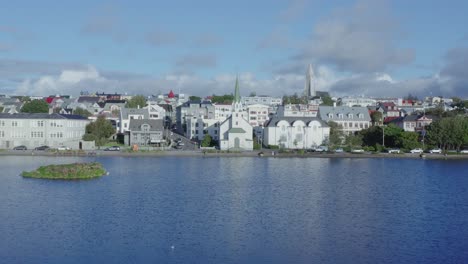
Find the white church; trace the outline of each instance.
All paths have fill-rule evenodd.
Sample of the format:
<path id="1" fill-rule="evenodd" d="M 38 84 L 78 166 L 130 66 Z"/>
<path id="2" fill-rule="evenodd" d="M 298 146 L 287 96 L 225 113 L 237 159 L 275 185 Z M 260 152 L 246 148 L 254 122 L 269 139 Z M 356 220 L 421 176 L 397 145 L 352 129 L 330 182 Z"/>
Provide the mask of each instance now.
<path id="1" fill-rule="evenodd" d="M 237 77 L 235 87 L 235 91 L 233 105 L 232 109 L 233 109 L 231 116 L 221 123 L 219 129 L 219 144 L 220 150 L 241 151 L 253 151 L 253 128 L 247 120 L 247 112 L 243 110 L 243 106 L 241 100 L 239 89 L 239 83 Z"/>

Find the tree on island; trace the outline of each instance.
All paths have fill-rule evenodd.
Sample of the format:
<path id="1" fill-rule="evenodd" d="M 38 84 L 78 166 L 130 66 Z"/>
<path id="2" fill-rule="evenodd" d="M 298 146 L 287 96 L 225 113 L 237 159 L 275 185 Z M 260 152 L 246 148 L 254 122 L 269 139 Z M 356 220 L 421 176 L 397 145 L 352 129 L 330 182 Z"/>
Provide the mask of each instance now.
<path id="1" fill-rule="evenodd" d="M 87 125 L 85 130 L 86 132 L 84 136 L 83 135 L 83 140 L 88 141 L 95 141 L 98 147 L 102 146 L 108 142 L 109 137 L 113 135 L 115 132 L 115 130 L 109 120 L 106 120 L 104 116 L 99 116 L 96 121 L 93 122 Z"/>
<path id="2" fill-rule="evenodd" d="M 135 96 L 134 96 L 127 102 L 126 107 L 129 108 L 142 108 L 146 106 L 146 101 L 147 103 L 146 97 L 142 95 L 137 95 Z"/>
<path id="3" fill-rule="evenodd" d="M 21 109 L 21 112 L 26 113 L 48 113 L 49 111 L 49 106 L 46 101 L 42 100 L 31 100 L 33 101 L 27 102 L 25 103 Z"/>

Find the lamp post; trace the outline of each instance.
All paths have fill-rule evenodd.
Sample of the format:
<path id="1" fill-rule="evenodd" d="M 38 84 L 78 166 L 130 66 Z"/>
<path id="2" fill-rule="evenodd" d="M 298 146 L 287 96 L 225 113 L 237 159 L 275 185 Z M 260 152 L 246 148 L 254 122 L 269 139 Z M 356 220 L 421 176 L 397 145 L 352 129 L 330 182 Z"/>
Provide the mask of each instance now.
<path id="1" fill-rule="evenodd" d="M 383 130 L 382 135 L 382 147 L 385 148 L 385 132 L 384 128 L 386 127 L 382 126 L 382 132 Z"/>

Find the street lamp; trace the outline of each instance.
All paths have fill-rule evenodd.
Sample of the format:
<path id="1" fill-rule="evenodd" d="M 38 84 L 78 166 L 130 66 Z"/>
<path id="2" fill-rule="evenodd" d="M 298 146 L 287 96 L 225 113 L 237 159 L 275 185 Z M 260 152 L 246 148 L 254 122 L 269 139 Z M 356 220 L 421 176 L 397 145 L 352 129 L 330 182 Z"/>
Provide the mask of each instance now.
<path id="1" fill-rule="evenodd" d="M 384 128 L 386 127 L 382 126 L 382 132 L 383 130 L 382 135 L 382 147 L 385 148 L 385 132 Z"/>

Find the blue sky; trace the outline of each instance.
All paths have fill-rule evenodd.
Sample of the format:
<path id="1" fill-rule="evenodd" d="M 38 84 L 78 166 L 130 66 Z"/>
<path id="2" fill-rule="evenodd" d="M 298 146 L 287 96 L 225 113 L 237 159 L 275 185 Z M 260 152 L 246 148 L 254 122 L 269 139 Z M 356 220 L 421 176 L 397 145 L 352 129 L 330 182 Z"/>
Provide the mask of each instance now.
<path id="1" fill-rule="evenodd" d="M 81 90 L 146 94 L 166 93 L 171 89 L 185 93 L 200 95 L 231 93 L 236 75 L 240 76 L 242 93 L 281 95 L 302 92 L 305 70 L 310 62 L 314 67 L 317 89 L 330 91 L 334 95 L 404 96 L 410 93 L 419 95 L 468 96 L 468 73 L 463 63 L 468 60 L 468 19 L 464 13 L 468 8 L 466 1 L 383 1 L 378 0 L 340 1 L 299 0 L 267 1 L 242 1 L 114 1 L 110 2 L 86 1 L 10 1 L 1 5 L 0 13 L 0 93 L 39 95 L 58 94 L 78 94 Z"/>

